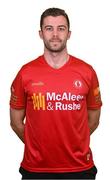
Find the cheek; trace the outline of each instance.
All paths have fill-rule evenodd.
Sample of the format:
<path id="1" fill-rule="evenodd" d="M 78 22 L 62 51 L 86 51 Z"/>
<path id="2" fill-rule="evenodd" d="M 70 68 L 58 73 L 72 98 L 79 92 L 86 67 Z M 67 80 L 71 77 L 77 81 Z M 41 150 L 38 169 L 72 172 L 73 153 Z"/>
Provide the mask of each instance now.
<path id="1" fill-rule="evenodd" d="M 65 39 L 66 39 L 66 40 L 70 38 L 70 34 L 68 33 L 63 33 L 65 34 L 61 33 L 59 35 L 60 38 Z"/>
<path id="2" fill-rule="evenodd" d="M 47 40 L 51 38 L 52 37 L 52 33 L 44 33 L 46 34 L 42 34 L 42 38 L 45 40 Z"/>

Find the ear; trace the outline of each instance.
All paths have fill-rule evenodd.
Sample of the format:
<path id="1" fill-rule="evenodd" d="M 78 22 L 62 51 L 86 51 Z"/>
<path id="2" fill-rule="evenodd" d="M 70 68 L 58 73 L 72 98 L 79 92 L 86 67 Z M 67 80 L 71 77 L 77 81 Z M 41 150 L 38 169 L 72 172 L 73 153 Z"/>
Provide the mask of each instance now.
<path id="1" fill-rule="evenodd" d="M 42 30 L 39 30 L 39 35 L 42 40 L 43 38 Z"/>
<path id="2" fill-rule="evenodd" d="M 69 39 L 71 35 L 71 31 L 69 31 L 68 34 L 68 39 Z"/>

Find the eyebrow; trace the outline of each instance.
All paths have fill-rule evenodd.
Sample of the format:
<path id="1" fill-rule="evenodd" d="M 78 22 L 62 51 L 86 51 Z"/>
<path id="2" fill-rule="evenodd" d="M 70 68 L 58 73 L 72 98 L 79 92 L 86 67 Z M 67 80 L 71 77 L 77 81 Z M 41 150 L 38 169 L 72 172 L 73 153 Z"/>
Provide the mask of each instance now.
<path id="1" fill-rule="evenodd" d="M 62 27 L 67 28 L 67 26 L 65 25 L 60 25 L 57 27 Z"/>
<path id="2" fill-rule="evenodd" d="M 58 27 L 62 27 L 67 28 L 67 26 L 65 25 L 58 25 Z M 44 28 L 50 27 L 54 27 L 51 25 L 47 25 L 45 26 L 44 24 Z"/>

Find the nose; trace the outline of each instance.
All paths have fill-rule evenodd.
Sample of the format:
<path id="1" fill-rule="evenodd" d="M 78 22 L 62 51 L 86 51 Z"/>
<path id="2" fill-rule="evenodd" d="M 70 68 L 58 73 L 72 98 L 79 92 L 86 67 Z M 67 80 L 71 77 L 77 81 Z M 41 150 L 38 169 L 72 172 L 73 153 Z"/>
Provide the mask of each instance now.
<path id="1" fill-rule="evenodd" d="M 55 27 L 53 30 L 53 35 L 55 38 L 58 34 L 58 31 Z"/>

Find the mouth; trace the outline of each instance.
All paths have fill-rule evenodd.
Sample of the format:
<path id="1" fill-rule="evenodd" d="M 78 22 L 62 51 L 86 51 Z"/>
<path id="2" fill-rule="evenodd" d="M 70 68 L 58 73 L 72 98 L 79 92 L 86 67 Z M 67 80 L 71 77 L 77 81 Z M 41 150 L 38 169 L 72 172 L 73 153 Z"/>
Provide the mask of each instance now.
<path id="1" fill-rule="evenodd" d="M 57 39 L 51 39 L 50 42 L 61 42 L 61 40 Z"/>

